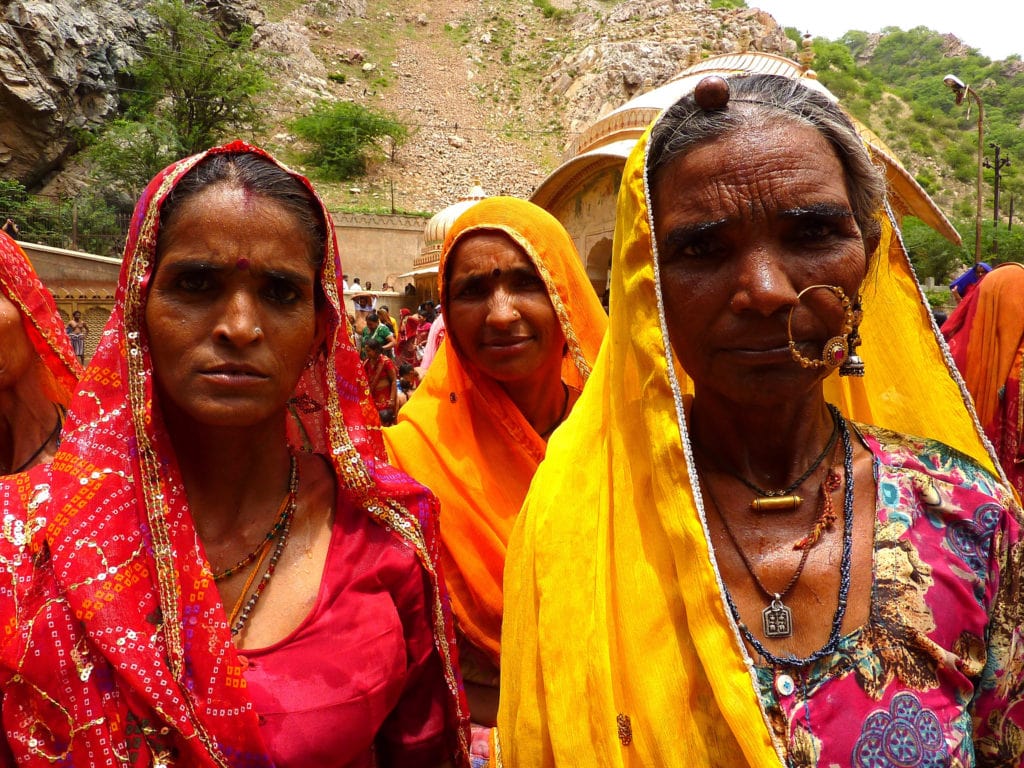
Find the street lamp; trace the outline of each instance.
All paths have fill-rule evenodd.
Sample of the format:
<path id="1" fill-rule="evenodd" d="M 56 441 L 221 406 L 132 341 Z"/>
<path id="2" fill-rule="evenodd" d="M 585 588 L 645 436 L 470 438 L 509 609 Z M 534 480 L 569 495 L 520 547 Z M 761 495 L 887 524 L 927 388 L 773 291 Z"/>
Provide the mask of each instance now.
<path id="1" fill-rule="evenodd" d="M 982 261 L 981 252 L 982 208 L 982 186 L 983 178 L 982 173 L 984 159 L 983 144 L 983 120 L 984 110 L 982 101 L 977 92 L 953 74 L 947 74 L 943 80 L 944 84 L 954 92 L 957 105 L 961 105 L 966 95 L 971 95 L 977 103 L 978 109 L 977 127 L 978 143 L 977 175 L 976 190 L 977 200 L 976 204 L 975 241 L 975 265 Z"/>

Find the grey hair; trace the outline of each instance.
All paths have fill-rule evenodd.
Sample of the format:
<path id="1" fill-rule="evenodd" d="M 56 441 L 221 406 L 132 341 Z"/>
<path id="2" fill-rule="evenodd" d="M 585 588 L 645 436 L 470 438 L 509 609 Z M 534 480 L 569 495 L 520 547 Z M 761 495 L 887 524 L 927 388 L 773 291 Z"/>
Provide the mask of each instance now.
<path id="1" fill-rule="evenodd" d="M 726 76 L 729 87 L 729 101 L 724 108 L 705 110 L 697 104 L 692 93 L 682 98 L 667 110 L 652 130 L 647 157 L 648 178 L 653 178 L 664 166 L 701 145 L 758 123 L 782 119 L 815 128 L 833 147 L 845 173 L 845 185 L 855 219 L 865 240 L 879 236 L 880 226 L 873 216 L 884 204 L 886 185 L 883 171 L 873 163 L 855 127 L 840 107 L 826 96 L 794 79 L 777 75 L 755 74 Z"/>

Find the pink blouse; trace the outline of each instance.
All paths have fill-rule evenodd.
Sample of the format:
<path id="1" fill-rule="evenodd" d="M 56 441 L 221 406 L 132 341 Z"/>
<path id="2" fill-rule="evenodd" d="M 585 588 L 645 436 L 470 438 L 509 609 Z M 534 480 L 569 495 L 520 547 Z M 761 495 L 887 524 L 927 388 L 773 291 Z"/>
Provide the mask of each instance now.
<path id="1" fill-rule="evenodd" d="M 270 647 L 241 651 L 249 664 L 245 674 L 249 693 L 260 719 L 263 739 L 278 768 L 313 766 L 355 768 L 378 766 L 432 766 L 446 759 L 444 731 L 446 688 L 441 661 L 433 643 L 426 578 L 414 552 L 377 524 L 345 505 L 339 505 L 318 597 L 311 613 L 290 635 Z"/>

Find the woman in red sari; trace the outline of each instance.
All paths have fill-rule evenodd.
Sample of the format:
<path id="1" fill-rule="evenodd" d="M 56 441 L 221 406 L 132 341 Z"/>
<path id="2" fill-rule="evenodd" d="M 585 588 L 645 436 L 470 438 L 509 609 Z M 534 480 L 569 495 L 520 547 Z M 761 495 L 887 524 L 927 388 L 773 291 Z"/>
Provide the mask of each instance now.
<path id="1" fill-rule="evenodd" d="M 137 207 L 125 251 L 115 311 L 70 410 L 64 443 L 51 465 L 0 483 L 4 521 L 0 552 L 8 577 L 0 582 L 0 688 L 7 757 L 37 765 L 342 766 L 463 765 L 466 748 L 465 717 L 444 587 L 437 573 L 436 502 L 423 488 L 386 465 L 376 414 L 340 309 L 338 252 L 330 217 L 308 183 L 257 149 L 238 142 L 175 163 L 151 181 Z"/>
<path id="2" fill-rule="evenodd" d="M 419 315 L 412 314 L 408 308 L 402 308 L 400 312 L 401 318 L 399 323 L 398 338 L 398 363 L 407 363 L 414 366 L 419 365 L 421 358 L 420 349 L 417 342 L 418 329 L 422 321 Z"/>
<path id="3" fill-rule="evenodd" d="M 397 408 L 397 370 L 393 361 L 383 353 L 383 346 L 377 339 L 370 339 L 365 346 L 366 358 L 363 363 L 372 400 L 379 414 L 390 410 L 393 418 Z"/>
<path id="4" fill-rule="evenodd" d="M 14 474 L 49 461 L 59 446 L 64 413 L 82 370 L 64 330 L 64 325 L 52 297 L 39 279 L 21 247 L 5 233 L 0 232 L 0 475 Z"/>

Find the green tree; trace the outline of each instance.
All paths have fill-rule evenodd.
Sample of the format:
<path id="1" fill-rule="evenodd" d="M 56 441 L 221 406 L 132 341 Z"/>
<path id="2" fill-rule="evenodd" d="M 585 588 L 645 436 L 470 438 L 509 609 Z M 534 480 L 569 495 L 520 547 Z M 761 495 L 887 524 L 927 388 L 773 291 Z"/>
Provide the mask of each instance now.
<path id="1" fill-rule="evenodd" d="M 322 101 L 315 106 L 310 114 L 298 118 L 291 123 L 292 130 L 309 144 L 309 149 L 303 153 L 303 160 L 317 168 L 326 180 L 345 180 L 364 174 L 370 159 L 382 156 L 381 139 L 389 139 L 391 153 L 407 138 L 408 129 L 393 117 L 352 102 L 330 102 Z"/>
<path id="2" fill-rule="evenodd" d="M 10 216 L 18 225 L 22 239 L 62 248 L 73 248 L 108 255 L 116 255 L 123 244 L 123 227 L 116 209 L 105 201 L 100 193 L 86 189 L 73 196 L 30 195 L 21 183 L 13 180 L 0 180 L 0 222 Z"/>
<path id="3" fill-rule="evenodd" d="M 130 209 L 147 183 L 158 171 L 186 154 L 177 140 L 173 127 L 166 121 L 154 115 L 148 120 L 140 122 L 122 118 L 115 120 L 107 126 L 102 137 L 89 150 L 92 176 L 98 187 L 105 189 L 109 198 L 123 209 Z"/>
<path id="4" fill-rule="evenodd" d="M 144 122 L 155 113 L 172 125 L 182 150 L 188 155 L 206 149 L 230 132 L 258 130 L 262 126 L 261 109 L 255 98 L 269 87 L 262 60 L 253 50 L 251 44 L 252 28 L 246 27 L 221 37 L 214 22 L 203 14 L 202 6 L 180 0 L 156 0 L 148 7 L 159 22 L 159 30 L 147 39 L 142 60 L 131 70 L 138 93 L 129 103 L 129 117 Z"/>
<path id="5" fill-rule="evenodd" d="M 132 197 L 157 172 L 170 161 L 205 149 L 232 135 L 249 134 L 262 130 L 262 112 L 256 98 L 270 87 L 263 60 L 252 48 L 250 27 L 223 34 L 201 5 L 187 0 L 155 0 L 147 8 L 159 22 L 158 30 L 147 38 L 140 61 L 129 69 L 130 87 L 123 92 L 124 118 L 113 122 L 89 150 L 96 169 L 95 180 Z"/>
<path id="6" fill-rule="evenodd" d="M 970 260 L 966 248 L 953 243 L 915 217 L 905 217 L 902 223 L 902 232 L 908 255 L 920 280 L 930 277 L 934 278 L 938 284 L 945 284 L 962 271 Z"/>

